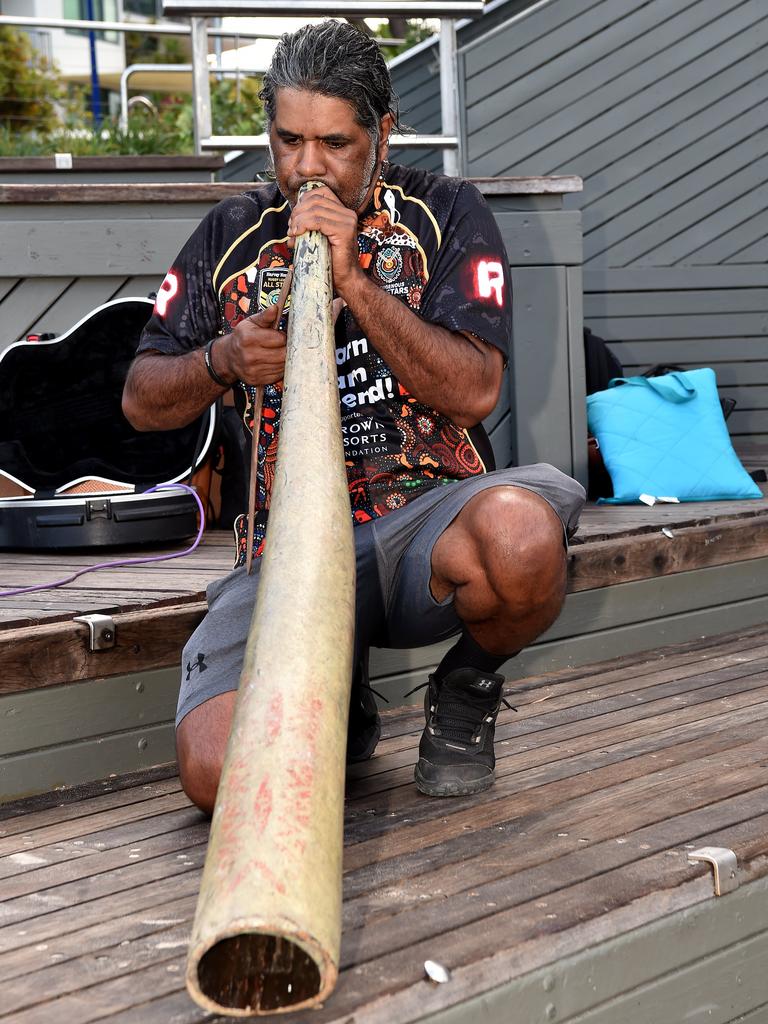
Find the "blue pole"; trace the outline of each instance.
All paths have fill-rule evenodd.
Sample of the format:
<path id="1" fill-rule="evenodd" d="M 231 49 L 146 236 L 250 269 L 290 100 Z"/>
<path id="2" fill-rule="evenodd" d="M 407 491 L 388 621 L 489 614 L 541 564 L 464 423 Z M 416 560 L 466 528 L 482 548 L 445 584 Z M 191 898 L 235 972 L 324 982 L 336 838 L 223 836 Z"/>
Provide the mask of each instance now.
<path id="1" fill-rule="evenodd" d="M 97 62 L 96 35 L 94 30 L 88 30 L 91 71 L 91 107 L 94 125 L 99 128 L 102 119 L 99 80 Z M 94 21 L 93 0 L 86 0 L 86 16 L 89 21 Z"/>

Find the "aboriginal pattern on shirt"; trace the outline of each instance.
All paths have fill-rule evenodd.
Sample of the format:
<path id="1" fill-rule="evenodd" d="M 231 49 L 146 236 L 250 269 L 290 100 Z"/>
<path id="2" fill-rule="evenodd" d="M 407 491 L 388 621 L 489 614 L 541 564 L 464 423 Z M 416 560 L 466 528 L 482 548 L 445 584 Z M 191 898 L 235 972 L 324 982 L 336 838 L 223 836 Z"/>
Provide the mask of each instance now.
<path id="1" fill-rule="evenodd" d="M 493 215 L 472 185 L 414 169 L 388 165 L 359 221 L 358 248 L 361 268 L 380 289 L 404 304 L 417 317 L 452 332 L 465 332 L 507 352 L 511 323 L 509 267 Z M 335 352 L 345 460 L 353 519 L 359 525 L 396 511 L 427 490 L 492 469 L 490 445 L 481 425 L 466 431 L 410 394 L 347 308 L 343 309 L 335 324 Z M 202 347 L 215 334 L 229 332 L 242 320 L 277 302 L 293 254 L 286 243 L 290 209 L 274 184 L 223 201 L 202 221 L 169 270 L 139 347 L 175 355 Z M 249 442 L 257 445 L 258 503 L 254 553 L 262 552 L 277 458 L 283 387 L 280 381 L 264 387 L 261 408 L 256 410 L 256 389 L 241 383 L 234 387 L 235 403 Z M 235 523 L 239 563 L 246 559 L 246 510 Z M 279 327 L 285 329 L 291 311 L 288 303 Z"/>
<path id="2" fill-rule="evenodd" d="M 400 509 L 414 497 L 435 486 L 485 472 L 485 466 L 467 432 L 410 395 L 366 337 L 347 308 L 336 323 L 336 355 L 345 459 L 353 518 L 359 524 Z M 424 205 L 418 200 L 381 182 L 375 188 L 371 208 L 361 217 L 358 241 L 360 266 L 378 286 L 419 314 L 430 273 L 430 257 L 439 251 L 440 231 Z M 221 316 L 228 331 L 241 320 L 276 302 L 292 255 L 283 239 L 271 239 L 261 246 L 252 265 L 229 278 L 220 290 Z M 277 454 L 282 394 L 282 383 L 265 386 L 258 433 L 258 506 L 261 511 L 255 526 L 254 553 L 262 553 Z M 255 388 L 240 384 L 235 397 L 246 429 L 253 436 Z M 241 516 L 235 530 L 240 562 L 245 559 L 247 519 Z M 415 207 L 416 217 L 407 217 L 409 205 Z"/>

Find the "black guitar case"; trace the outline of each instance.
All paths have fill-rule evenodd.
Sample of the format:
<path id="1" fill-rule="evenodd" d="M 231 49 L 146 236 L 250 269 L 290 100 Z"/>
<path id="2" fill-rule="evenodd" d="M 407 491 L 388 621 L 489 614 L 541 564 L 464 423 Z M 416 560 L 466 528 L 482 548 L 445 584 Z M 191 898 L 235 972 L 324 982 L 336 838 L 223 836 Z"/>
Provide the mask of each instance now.
<path id="1" fill-rule="evenodd" d="M 145 493 L 155 485 L 188 481 L 192 471 L 206 460 L 215 436 L 218 411 L 215 405 L 195 422 L 181 429 L 161 432 L 138 432 L 126 421 L 121 409 L 123 385 L 142 330 L 151 313 L 153 302 L 144 298 L 122 298 L 100 305 L 64 334 L 51 340 L 19 341 L 0 353 L 0 549 L 57 549 L 177 541 L 196 534 L 198 514 L 194 497 L 180 487 Z"/>

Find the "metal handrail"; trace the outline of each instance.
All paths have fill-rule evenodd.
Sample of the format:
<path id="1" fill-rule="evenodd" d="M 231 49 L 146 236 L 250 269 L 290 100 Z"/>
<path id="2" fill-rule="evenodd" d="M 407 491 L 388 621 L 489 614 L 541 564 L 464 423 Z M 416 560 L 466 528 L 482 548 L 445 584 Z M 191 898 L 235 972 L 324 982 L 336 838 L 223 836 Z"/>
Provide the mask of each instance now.
<path id="1" fill-rule="evenodd" d="M 288 17 L 297 15 L 351 17 L 409 16 L 414 17 L 448 17 L 453 18 L 481 14 L 484 8 L 484 0 L 378 0 L 374 3 L 366 0 L 260 0 L 163 0 L 163 13 L 167 15 L 182 15 L 192 17 L 251 16 L 281 16 Z"/>
<path id="2" fill-rule="evenodd" d="M 136 32 L 140 34 L 190 36 L 192 44 L 192 65 L 162 65 L 164 71 L 193 71 L 193 108 L 195 131 L 195 151 L 199 156 L 204 150 L 231 148 L 222 144 L 226 140 L 237 140 L 232 148 L 247 149 L 267 149 L 269 144 L 262 136 L 233 137 L 212 135 L 207 37 L 235 39 L 278 39 L 280 34 L 208 28 L 204 19 L 206 15 L 218 17 L 229 15 L 277 14 L 286 16 L 324 14 L 339 16 L 428 15 L 439 16 L 441 21 L 439 38 L 442 134 L 397 136 L 397 146 L 442 148 L 445 175 L 458 175 L 460 164 L 460 140 L 457 104 L 457 63 L 456 18 L 482 14 L 485 0 L 379 0 L 373 6 L 364 0 L 260 0 L 221 0 L 213 7 L 211 0 L 164 0 L 163 13 L 191 14 L 191 25 L 163 25 L 135 22 L 17 16 L 0 14 L 0 23 L 23 28 L 57 28 L 99 31 Z M 154 69 L 153 65 L 131 65 L 122 72 L 120 84 L 121 107 L 120 126 L 124 131 L 128 126 L 127 79 L 133 71 Z M 382 46 L 399 46 L 404 40 L 375 39 Z"/>
<path id="3" fill-rule="evenodd" d="M 268 150 L 270 143 L 269 136 L 265 134 L 246 136 L 211 136 L 200 140 L 202 149 L 207 151 L 220 150 Z M 390 146 L 394 148 L 439 148 L 457 150 L 459 146 L 459 140 L 457 136 L 407 134 L 409 135 L 391 134 L 389 140 Z"/>
<path id="4" fill-rule="evenodd" d="M 98 31 L 111 31 L 123 33 L 134 32 L 153 35 L 191 36 L 191 27 L 187 25 L 163 25 L 152 23 L 55 18 L 7 15 L 0 14 L 0 25 L 9 25 L 18 27 L 80 29 Z M 208 34 L 214 37 L 252 39 L 279 39 L 281 34 L 249 31 L 242 32 L 215 28 L 210 28 Z"/>
<path id="5" fill-rule="evenodd" d="M 134 63 L 126 67 L 120 75 L 120 104 L 119 127 L 122 132 L 127 132 L 129 125 L 128 79 L 135 73 L 144 72 L 150 72 L 193 73 L 193 64 Z M 233 75 L 242 74 L 263 74 L 263 69 L 242 67 L 230 68 L 217 67 L 209 69 L 211 74 Z"/>
<path id="6" fill-rule="evenodd" d="M 122 33 L 135 32 L 139 34 L 187 36 L 191 36 L 191 27 L 187 25 L 166 25 L 153 23 L 74 19 L 7 15 L 0 14 L 0 24 L 25 28 L 57 28 L 99 31 L 109 31 Z M 217 38 L 257 40 L 261 39 L 278 40 L 281 34 L 258 31 L 244 31 L 215 28 L 208 28 L 208 35 Z M 405 39 L 395 38 L 374 37 L 380 46 L 397 47 L 404 43 Z"/>
<path id="7" fill-rule="evenodd" d="M 195 136 L 195 151 L 199 156 L 204 149 L 225 148 L 221 142 L 231 139 L 234 148 L 266 149 L 265 138 L 257 136 L 242 138 L 213 135 L 212 126 L 210 91 L 207 70 L 207 16 L 266 15 L 318 15 L 374 17 L 389 14 L 422 16 L 431 14 L 440 17 L 440 37 L 439 42 L 442 133 L 438 136 L 424 136 L 443 152 L 443 172 L 449 176 L 458 176 L 461 164 L 458 96 L 457 45 L 455 19 L 463 15 L 482 14 L 485 0 L 354 0 L 256 0 L 218 0 L 215 6 L 208 0 L 164 0 L 163 14 L 190 15 L 192 35 L 193 87 L 193 105 Z M 409 145 L 425 145 L 417 140 Z"/>

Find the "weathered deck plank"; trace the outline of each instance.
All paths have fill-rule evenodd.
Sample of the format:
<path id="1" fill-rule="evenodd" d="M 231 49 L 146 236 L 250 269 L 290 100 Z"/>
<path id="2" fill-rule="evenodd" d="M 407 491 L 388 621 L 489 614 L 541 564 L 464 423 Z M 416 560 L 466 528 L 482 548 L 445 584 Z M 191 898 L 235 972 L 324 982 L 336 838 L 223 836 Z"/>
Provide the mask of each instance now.
<path id="1" fill-rule="evenodd" d="M 207 533 L 200 547 L 188 556 L 167 563 L 102 570 L 83 576 L 63 588 L 0 599 L 0 694 L 28 689 L 177 665 L 183 644 L 205 614 L 205 586 L 230 570 L 232 558 L 231 535 L 226 531 Z M 570 553 L 569 590 L 571 594 L 596 590 L 611 585 L 658 578 L 702 568 L 726 565 L 768 556 L 768 497 L 760 500 L 653 506 L 587 507 Z M 93 554 L 64 552 L 49 555 L 0 552 L 0 590 L 38 583 L 50 583 L 98 560 Z M 87 626 L 73 622 L 74 616 L 96 611 L 113 615 L 118 628 L 116 646 L 109 651 L 89 652 L 86 645 Z M 121 557 L 139 557 L 147 552 L 138 549 L 122 552 Z M 760 452 L 754 456 L 758 462 L 766 458 Z"/>
<path id="2" fill-rule="evenodd" d="M 712 898 L 708 868 L 688 863 L 686 852 L 695 845 L 726 845 L 737 851 L 743 881 L 768 873 L 768 740 L 768 630 L 764 627 L 516 682 L 508 694 L 518 711 L 504 710 L 498 727 L 498 781 L 493 789 L 472 799 L 433 801 L 416 793 L 410 778 L 423 716 L 416 708 L 388 712 L 380 756 L 349 772 L 345 832 L 345 897 L 341 979 L 334 996 L 311 1017 L 320 1024 L 357 1020 L 366 1024 L 415 1021 L 583 948 Z M 0 1021 L 37 1024 L 59 1015 L 83 1022 L 161 1024 L 219 1020 L 198 1010 L 183 991 L 183 960 L 207 838 L 208 823 L 181 795 L 175 777 L 103 793 L 93 786 L 61 795 L 60 806 L 16 805 L 0 826 L 0 978 L 3 988 Z M 453 982 L 436 990 L 423 980 L 423 960 L 436 958 L 453 969 Z"/>

